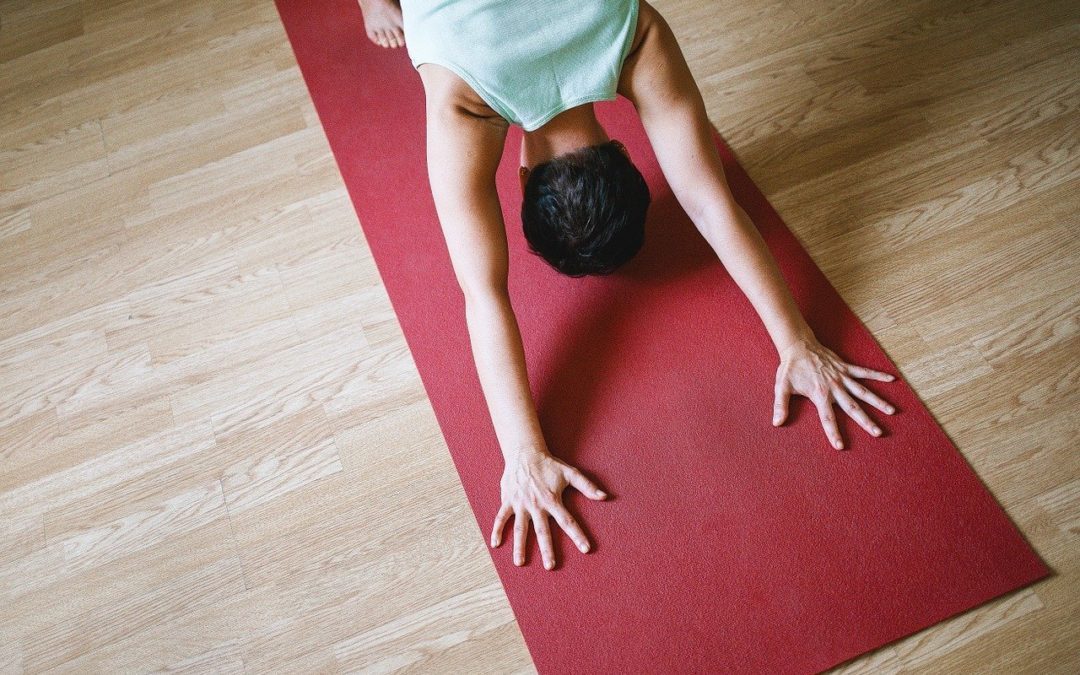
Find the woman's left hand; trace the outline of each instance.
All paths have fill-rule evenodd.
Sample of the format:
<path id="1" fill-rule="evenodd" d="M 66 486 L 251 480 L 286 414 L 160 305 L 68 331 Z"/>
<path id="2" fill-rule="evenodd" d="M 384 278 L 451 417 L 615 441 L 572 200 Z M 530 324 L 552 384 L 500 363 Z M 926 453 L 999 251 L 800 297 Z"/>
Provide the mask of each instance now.
<path id="1" fill-rule="evenodd" d="M 833 352 L 814 339 L 796 341 L 780 354 L 781 361 L 776 374 L 773 426 L 781 426 L 788 415 L 788 401 L 792 393 L 803 394 L 816 405 L 823 428 L 835 448 L 840 449 L 844 447 L 832 406 L 833 400 L 850 416 L 871 435 L 880 436 L 881 430 L 852 397 L 853 395 L 888 414 L 895 412 L 894 407 L 858 383 L 853 378 L 873 379 L 887 382 L 896 379 L 893 375 L 846 363 Z"/>

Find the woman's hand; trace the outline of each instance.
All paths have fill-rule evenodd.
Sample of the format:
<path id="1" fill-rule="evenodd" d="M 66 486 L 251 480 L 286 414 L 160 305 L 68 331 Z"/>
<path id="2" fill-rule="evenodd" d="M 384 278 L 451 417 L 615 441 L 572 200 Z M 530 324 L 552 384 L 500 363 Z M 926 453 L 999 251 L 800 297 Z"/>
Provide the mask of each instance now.
<path id="1" fill-rule="evenodd" d="M 880 436 L 881 430 L 853 399 L 853 395 L 888 414 L 895 413 L 894 407 L 855 381 L 854 377 L 888 381 L 896 379 L 893 375 L 846 363 L 833 352 L 815 340 L 797 340 L 780 354 L 781 361 L 776 374 L 773 425 L 779 427 L 787 418 L 789 397 L 793 393 L 803 394 L 816 405 L 823 428 L 836 449 L 843 449 L 843 443 L 831 404 L 835 400 L 845 412 L 870 434 Z"/>
<path id="2" fill-rule="evenodd" d="M 491 539 L 491 547 L 499 547 L 503 529 L 510 516 L 514 515 L 514 560 L 516 565 L 524 565 L 524 552 L 530 517 L 534 525 L 545 568 L 552 569 L 555 562 L 548 517 L 549 512 L 584 554 L 589 551 L 589 542 L 581 528 L 561 502 L 561 493 L 567 485 L 572 485 L 592 500 L 603 500 L 607 495 L 577 469 L 559 460 L 545 451 L 516 455 L 507 462 L 501 482 L 502 505 L 495 519 Z"/>

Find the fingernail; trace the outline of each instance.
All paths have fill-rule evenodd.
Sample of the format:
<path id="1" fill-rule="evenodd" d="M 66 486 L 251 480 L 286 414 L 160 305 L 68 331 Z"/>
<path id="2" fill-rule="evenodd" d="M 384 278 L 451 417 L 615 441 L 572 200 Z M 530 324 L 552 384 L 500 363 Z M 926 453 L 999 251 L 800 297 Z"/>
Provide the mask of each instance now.
<path id="1" fill-rule="evenodd" d="M 589 547 L 587 543 L 580 543 L 579 545 L 579 549 L 580 549 L 582 553 L 587 553 L 589 549 Z"/>
<path id="2" fill-rule="evenodd" d="M 895 408 L 891 406 L 890 406 L 886 408 L 886 410 L 888 414 L 892 414 L 895 412 Z"/>
<path id="3" fill-rule="evenodd" d="M 607 495 L 604 491 L 600 490 L 598 490 L 597 493 L 598 496 L 602 498 L 606 498 L 608 496 Z"/>
<path id="4" fill-rule="evenodd" d="M 872 432 L 875 436 L 879 436 L 881 433 L 881 429 L 877 427 L 872 427 Z"/>
<path id="5" fill-rule="evenodd" d="M 840 449 L 844 448 L 843 447 L 843 443 L 840 441 L 835 441 L 834 444 L 835 448 Z"/>
<path id="6" fill-rule="evenodd" d="M 545 564 L 545 568 L 549 570 L 552 569 L 553 565 L 554 564 L 550 561 L 546 561 Z"/>

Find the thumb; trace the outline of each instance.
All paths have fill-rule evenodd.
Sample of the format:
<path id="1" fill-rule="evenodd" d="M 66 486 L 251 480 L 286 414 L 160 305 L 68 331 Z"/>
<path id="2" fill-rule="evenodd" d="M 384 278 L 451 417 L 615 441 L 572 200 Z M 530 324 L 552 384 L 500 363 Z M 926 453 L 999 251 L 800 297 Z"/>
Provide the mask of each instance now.
<path id="1" fill-rule="evenodd" d="M 773 413 L 773 425 L 778 426 L 782 425 L 786 419 L 788 412 L 788 406 L 790 391 L 787 385 L 786 379 L 778 379 L 775 389 L 775 397 Z"/>
<path id="2" fill-rule="evenodd" d="M 604 492 L 577 469 L 567 465 L 566 472 L 566 476 L 571 485 L 591 499 L 598 500 L 602 500 L 606 498 L 606 493 Z"/>

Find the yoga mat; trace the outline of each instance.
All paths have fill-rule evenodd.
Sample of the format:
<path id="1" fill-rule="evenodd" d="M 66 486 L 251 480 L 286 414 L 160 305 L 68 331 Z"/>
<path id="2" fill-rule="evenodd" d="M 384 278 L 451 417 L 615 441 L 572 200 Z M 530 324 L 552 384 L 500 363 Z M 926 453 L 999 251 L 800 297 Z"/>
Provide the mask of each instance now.
<path id="1" fill-rule="evenodd" d="M 469 501 L 538 672 L 818 672 L 1046 576 L 1049 572 L 907 384 L 859 380 L 898 407 L 893 417 L 864 406 L 886 431 L 873 439 L 837 408 L 848 450 L 829 447 L 811 401 L 795 396 L 786 426 L 774 428 L 770 422 L 777 355 L 756 313 L 669 192 L 632 105 L 625 99 L 595 104 L 597 116 L 612 137 L 624 141 L 653 194 L 643 251 L 612 277 L 561 277 L 527 249 L 520 226 L 517 160 L 521 129 L 511 127 L 497 181 L 510 247 L 510 293 L 523 338 L 532 390 L 550 451 L 595 479 L 612 497 L 597 503 L 568 487 L 563 500 L 588 533 L 593 549 L 582 555 L 552 519 L 558 565 L 545 571 L 531 527 L 525 567 L 512 564 L 512 519 L 497 550 L 487 540 L 499 505 L 503 462 L 473 362 L 463 307 L 426 178 L 424 89 L 403 48 L 386 50 L 368 41 L 356 0 L 277 0 L 277 7 Z M 895 367 L 758 191 L 713 129 L 734 195 L 759 228 L 818 339 L 850 362 L 896 374 Z M 387 513 L 386 518 L 408 519 L 422 514 Z"/>

